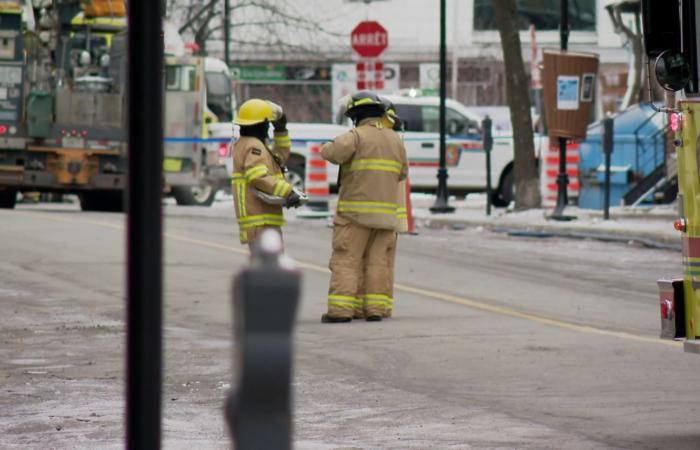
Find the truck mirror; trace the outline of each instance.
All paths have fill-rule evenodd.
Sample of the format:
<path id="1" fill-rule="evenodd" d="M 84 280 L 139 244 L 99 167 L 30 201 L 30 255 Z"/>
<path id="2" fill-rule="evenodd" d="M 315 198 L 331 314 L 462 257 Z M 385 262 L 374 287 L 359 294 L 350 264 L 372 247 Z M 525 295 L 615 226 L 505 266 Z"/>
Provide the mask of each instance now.
<path id="1" fill-rule="evenodd" d="M 665 90 L 675 92 L 684 89 L 690 81 L 690 67 L 683 54 L 668 50 L 663 52 L 657 57 L 654 68 L 656 77 L 658 82 Z"/>

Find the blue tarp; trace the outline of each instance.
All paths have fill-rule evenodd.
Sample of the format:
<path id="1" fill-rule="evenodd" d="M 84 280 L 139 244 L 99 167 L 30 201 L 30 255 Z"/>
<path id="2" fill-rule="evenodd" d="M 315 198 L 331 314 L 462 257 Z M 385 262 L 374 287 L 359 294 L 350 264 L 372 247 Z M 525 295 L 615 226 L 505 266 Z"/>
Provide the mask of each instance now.
<path id="1" fill-rule="evenodd" d="M 664 162 L 666 140 L 664 131 L 666 126 L 664 114 L 658 113 L 646 104 L 637 104 L 614 116 L 614 148 L 611 158 L 611 164 L 616 169 L 611 181 L 611 205 L 619 205 L 624 194 L 633 188 L 635 184 Z M 600 121 L 589 126 L 586 140 L 581 143 L 579 168 L 580 172 L 581 188 L 578 205 L 583 208 L 603 209 L 603 193 L 602 172 L 604 168 L 604 155 L 602 147 L 602 126 Z"/>

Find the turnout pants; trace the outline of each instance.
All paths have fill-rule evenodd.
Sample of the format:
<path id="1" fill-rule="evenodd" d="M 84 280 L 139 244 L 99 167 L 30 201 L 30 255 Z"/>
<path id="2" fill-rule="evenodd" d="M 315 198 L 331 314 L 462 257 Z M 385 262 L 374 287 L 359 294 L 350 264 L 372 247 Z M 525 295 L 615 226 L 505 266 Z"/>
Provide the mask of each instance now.
<path id="1" fill-rule="evenodd" d="M 393 263 L 390 259 L 394 251 L 396 240 L 396 232 L 391 230 L 369 228 L 353 223 L 349 223 L 342 225 L 336 224 L 333 233 L 333 251 L 329 266 L 332 271 L 328 297 L 328 314 L 333 317 L 374 316 L 386 316 L 387 308 L 391 306 L 393 286 Z"/>

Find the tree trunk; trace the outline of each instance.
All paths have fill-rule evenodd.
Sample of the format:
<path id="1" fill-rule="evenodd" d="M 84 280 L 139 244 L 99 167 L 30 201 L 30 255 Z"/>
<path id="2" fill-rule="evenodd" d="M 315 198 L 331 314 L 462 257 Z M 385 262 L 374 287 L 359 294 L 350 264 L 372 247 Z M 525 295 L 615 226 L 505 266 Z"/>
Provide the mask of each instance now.
<path id="1" fill-rule="evenodd" d="M 540 207 L 541 199 L 534 146 L 534 140 L 529 93 L 529 80 L 525 70 L 522 54 L 519 31 L 516 0 L 491 0 L 501 40 L 505 65 L 507 102 L 509 106 L 513 132 L 514 152 L 515 208 L 519 210 Z"/>

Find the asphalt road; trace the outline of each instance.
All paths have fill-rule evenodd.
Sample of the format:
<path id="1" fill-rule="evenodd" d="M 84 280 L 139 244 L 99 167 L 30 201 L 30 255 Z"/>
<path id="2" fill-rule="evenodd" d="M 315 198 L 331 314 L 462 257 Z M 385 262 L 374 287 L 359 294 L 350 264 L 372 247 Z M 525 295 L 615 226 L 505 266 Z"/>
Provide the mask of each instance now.
<path id="1" fill-rule="evenodd" d="M 700 391 L 696 388 L 700 358 L 683 352 L 679 344 L 657 339 L 659 326 L 656 279 L 681 273 L 679 254 L 627 245 L 574 240 L 519 238 L 477 230 L 422 230 L 419 236 L 401 236 L 399 244 L 395 317 L 380 323 L 320 324 L 320 315 L 325 309 L 331 231 L 323 221 L 291 221 L 285 236 L 287 249 L 303 270 L 303 292 L 295 336 L 295 449 L 700 449 Z M 123 435 L 124 283 L 124 215 L 80 212 L 74 205 L 31 205 L 12 211 L 0 210 L 0 300 L 4 308 L 0 322 L 0 448 L 121 448 Z M 166 206 L 165 291 L 164 449 L 229 448 L 221 407 L 231 380 L 231 278 L 248 260 L 227 204 L 208 209 Z"/>

